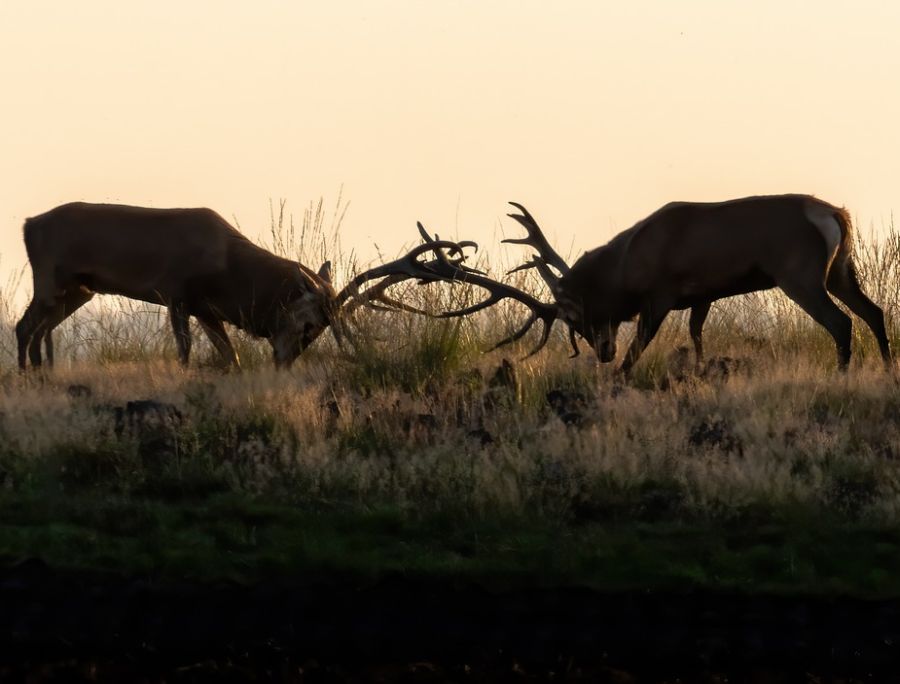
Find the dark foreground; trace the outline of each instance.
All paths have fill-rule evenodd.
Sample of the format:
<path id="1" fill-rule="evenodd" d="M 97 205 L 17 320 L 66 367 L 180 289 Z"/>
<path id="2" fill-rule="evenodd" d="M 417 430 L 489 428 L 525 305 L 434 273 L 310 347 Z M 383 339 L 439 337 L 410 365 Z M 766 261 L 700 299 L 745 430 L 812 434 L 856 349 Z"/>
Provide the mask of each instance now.
<path id="1" fill-rule="evenodd" d="M 580 588 L 489 592 L 473 585 L 420 581 L 396 576 L 368 586 L 337 581 L 298 586 L 166 584 L 96 574 L 58 573 L 36 560 L 0 571 L 0 681 L 132 681 L 400 681 L 576 679 L 587 681 L 763 681 L 816 681 L 821 677 L 863 682 L 890 678 L 900 657 L 900 601 L 773 597 L 702 593 L 650 593 L 605 594 Z"/>

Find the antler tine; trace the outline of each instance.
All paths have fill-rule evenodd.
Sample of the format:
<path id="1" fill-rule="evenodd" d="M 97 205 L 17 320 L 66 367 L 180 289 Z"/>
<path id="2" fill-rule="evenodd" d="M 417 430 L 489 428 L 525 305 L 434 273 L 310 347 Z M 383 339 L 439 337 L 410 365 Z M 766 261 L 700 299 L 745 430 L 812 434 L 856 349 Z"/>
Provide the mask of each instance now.
<path id="1" fill-rule="evenodd" d="M 487 351 L 493 351 L 497 349 L 520 339 L 527 333 L 538 319 L 536 314 L 532 313 L 521 327 L 512 334 L 498 342 Z"/>
<path id="2" fill-rule="evenodd" d="M 575 358 L 580 355 L 580 350 L 578 346 L 576 335 L 576 331 L 573 325 L 569 322 L 569 340 L 571 345 L 573 349 L 573 354 L 568 358 Z"/>
<path id="3" fill-rule="evenodd" d="M 533 256 L 531 260 L 524 263 L 507 271 L 505 275 L 511 275 L 514 273 L 522 271 L 529 270 L 533 268 L 537 268 L 543 263 L 538 256 Z"/>
<path id="4" fill-rule="evenodd" d="M 420 235 L 425 243 L 432 243 L 438 240 L 439 238 L 436 233 L 433 237 L 426 231 L 423 225 L 420 221 L 417 221 L 417 228 Z"/>
<path id="5" fill-rule="evenodd" d="M 533 312 L 522 326 L 516 331 L 493 346 L 487 351 L 493 351 L 501 347 L 521 339 L 533 326 L 539 319 L 543 324 L 543 328 L 540 340 L 536 346 L 524 358 L 528 358 L 536 354 L 547 344 L 555 319 L 548 319 Z"/>
<path id="6" fill-rule="evenodd" d="M 388 288 L 398 283 L 408 280 L 410 276 L 401 273 L 388 276 L 376 285 L 355 296 L 353 300 L 346 305 L 343 310 L 344 315 L 348 315 L 361 306 L 366 306 L 378 310 L 393 311 L 400 310 L 423 315 L 434 316 L 426 311 L 411 306 L 387 296 L 385 293 Z M 372 302 L 380 301 L 388 306 L 378 306 Z M 427 263 L 422 265 L 427 266 Z"/>
<path id="7" fill-rule="evenodd" d="M 527 236 L 522 238 L 508 238 L 501 241 L 504 243 L 528 245 L 538 251 L 540 257 L 546 264 L 555 268 L 562 274 L 569 272 L 569 266 L 561 256 L 550 245 L 536 221 L 523 205 L 511 201 L 510 204 L 520 210 L 521 214 L 511 213 L 507 215 L 521 224 L 527 230 Z M 547 279 L 543 272 L 542 275 L 546 281 Z"/>
<path id="8" fill-rule="evenodd" d="M 530 353 L 526 355 L 526 358 L 533 356 L 540 352 L 547 343 L 551 334 L 554 321 L 542 320 L 544 325 L 541 338 L 536 346 Z"/>
<path id="9" fill-rule="evenodd" d="M 466 258 L 463 253 L 457 259 L 450 261 L 451 265 L 455 266 L 467 272 L 486 276 L 486 272 L 466 266 L 462 263 Z M 417 222 L 417 228 L 421 237 L 426 244 L 435 244 L 440 241 L 438 235 L 431 236 L 427 231 L 421 222 Z M 476 254 L 478 250 L 478 244 L 473 241 L 466 240 L 456 243 L 461 247 L 473 247 Z M 435 253 L 438 260 L 447 260 L 446 255 L 441 251 L 436 250 Z"/>
<path id="10" fill-rule="evenodd" d="M 549 287 L 554 296 L 557 296 L 558 291 L 559 277 L 554 274 L 542 258 L 537 256 L 533 256 L 531 261 L 526 262 L 519 266 L 507 271 L 507 275 L 534 268 L 538 271 L 541 277 Z"/>
<path id="11" fill-rule="evenodd" d="M 384 294 L 379 294 L 369 300 L 366 305 L 374 309 L 392 312 L 397 311 L 402 311 L 410 313 L 414 313 L 430 317 L 436 317 L 430 312 L 417 308 L 388 296 Z M 387 306 L 381 306 L 372 302 L 381 302 Z"/>
<path id="12" fill-rule="evenodd" d="M 506 296 L 512 295 L 504 295 L 493 291 L 488 298 L 477 303 L 461 309 L 441 313 L 436 317 L 443 318 L 459 317 L 472 314 L 487 308 L 497 303 Z M 487 285 L 480 285 L 486 289 Z"/>

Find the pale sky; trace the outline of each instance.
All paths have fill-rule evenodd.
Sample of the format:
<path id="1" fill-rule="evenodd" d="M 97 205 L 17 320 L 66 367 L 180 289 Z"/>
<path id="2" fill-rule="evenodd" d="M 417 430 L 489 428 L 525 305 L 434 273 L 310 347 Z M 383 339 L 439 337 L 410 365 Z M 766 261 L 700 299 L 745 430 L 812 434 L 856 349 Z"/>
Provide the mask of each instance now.
<path id="1" fill-rule="evenodd" d="M 650 2 L 437 1 L 319 2 L 275 1 L 0 0 L 0 278 L 26 262 L 20 229 L 23 219 L 74 199 L 154 206 L 210 206 L 254 237 L 268 229 L 269 200 L 283 198 L 297 212 L 320 195 L 333 204 L 341 187 L 350 205 L 341 234 L 344 246 L 372 259 L 375 242 L 390 256 L 416 240 L 416 219 L 446 236 L 474 237 L 499 255 L 494 230 L 517 230 L 504 216 L 508 199 L 525 203 L 564 253 L 594 247 L 670 200 L 715 200 L 762 193 L 807 192 L 848 207 L 863 226 L 885 222 L 900 201 L 900 3 L 685 0 Z"/>

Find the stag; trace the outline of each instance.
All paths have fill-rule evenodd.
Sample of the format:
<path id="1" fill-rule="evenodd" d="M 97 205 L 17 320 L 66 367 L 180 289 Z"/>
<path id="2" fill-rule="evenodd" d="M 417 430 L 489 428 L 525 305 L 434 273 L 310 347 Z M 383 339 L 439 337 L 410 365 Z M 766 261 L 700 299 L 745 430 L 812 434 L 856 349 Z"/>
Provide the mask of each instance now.
<path id="1" fill-rule="evenodd" d="M 555 320 L 562 319 L 569 327 L 569 337 L 576 355 L 578 335 L 588 341 L 602 363 L 615 360 L 618 325 L 637 318 L 637 331 L 619 369 L 628 374 L 671 310 L 691 309 L 690 330 L 698 363 L 702 356 L 702 329 L 712 302 L 718 299 L 778 287 L 830 333 L 835 342 L 839 368 L 846 369 L 851 356 L 851 319 L 830 299 L 832 294 L 863 320 L 875 334 L 885 365 L 893 363 L 882 310 L 862 292 L 853 262 L 851 223 L 847 211 L 807 195 L 754 196 L 716 203 L 675 202 L 666 205 L 600 247 L 583 254 L 571 268 L 549 244 L 534 218 L 521 204 L 511 203 L 522 213 L 509 215 L 525 228 L 528 236 L 503 241 L 533 247 L 538 255 L 510 272 L 536 268 L 556 301 L 548 304 L 514 287 L 458 268 L 444 259 L 440 269 L 442 279 L 466 282 L 488 290 L 490 297 L 471 306 L 441 314 L 448 317 L 468 315 L 508 298 L 526 305 L 532 313 L 518 330 L 495 345 L 493 349 L 522 338 L 538 320 L 544 325 L 535 354 L 546 344 Z"/>
<path id="2" fill-rule="evenodd" d="M 270 342 L 276 367 L 287 367 L 329 326 L 340 344 L 344 317 L 361 305 L 376 306 L 379 301 L 393 308 L 424 313 L 388 297 L 386 289 L 429 267 L 417 258 L 428 252 L 440 253 L 442 267 L 468 271 L 461 263 L 463 248 L 475 244 L 434 241 L 420 245 L 401 258 L 359 274 L 339 293 L 333 288 L 330 261 L 317 271 L 256 246 L 211 209 L 158 209 L 104 204 L 70 203 L 25 221 L 24 239 L 33 274 L 33 297 L 16 328 L 19 368 L 26 369 L 26 355 L 34 368 L 42 365 L 41 342 L 45 343 L 48 365 L 53 363 L 52 330 L 97 294 L 114 294 L 167 307 L 181 364 L 188 365 L 192 342 L 189 318 L 194 316 L 226 366 L 239 366 L 239 359 L 224 327 L 226 322 Z M 380 277 L 383 281 L 362 292 L 359 287 Z"/>

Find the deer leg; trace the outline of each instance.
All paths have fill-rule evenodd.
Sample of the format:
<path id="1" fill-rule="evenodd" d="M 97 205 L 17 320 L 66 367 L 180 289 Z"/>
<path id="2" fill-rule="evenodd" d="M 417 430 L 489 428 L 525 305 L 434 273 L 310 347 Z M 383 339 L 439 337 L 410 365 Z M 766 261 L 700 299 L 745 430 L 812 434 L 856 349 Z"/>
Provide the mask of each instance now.
<path id="1" fill-rule="evenodd" d="M 694 345 L 696 366 L 699 367 L 703 360 L 702 330 L 710 309 L 711 303 L 707 302 L 692 306 L 689 321 L 689 326 L 690 336 Z"/>
<path id="2" fill-rule="evenodd" d="M 48 327 L 45 331 L 43 337 L 45 348 L 45 352 L 47 363 L 50 368 L 52 369 L 55 363 L 54 346 L 52 333 L 52 329 Z"/>
<path id="3" fill-rule="evenodd" d="M 883 310 L 877 305 L 862 291 L 852 262 L 848 261 L 843 264 L 834 264 L 829 274 L 826 285 L 829 291 L 865 322 L 872 331 L 877 339 L 882 357 L 886 365 L 890 366 L 892 362 L 892 354 L 886 330 Z"/>
<path id="4" fill-rule="evenodd" d="M 209 339 L 220 356 L 225 366 L 229 367 L 240 368 L 239 358 L 224 328 L 223 323 L 219 320 L 214 318 L 198 317 L 198 321 Z"/>
<path id="5" fill-rule="evenodd" d="M 180 364 L 186 367 L 188 363 L 192 344 L 189 317 L 186 306 L 183 302 L 177 302 L 169 305 L 169 310 L 170 318 L 176 342 Z"/>
<path id="6" fill-rule="evenodd" d="M 41 327 L 40 335 L 43 339 L 46 350 L 47 363 L 51 368 L 54 364 L 54 349 L 52 331 L 68 317 L 93 298 L 93 293 L 81 288 L 67 290 L 63 298 L 59 300 Z M 35 342 L 40 344 L 40 337 Z"/>
<path id="7" fill-rule="evenodd" d="M 50 332 L 56 324 L 56 319 L 61 313 L 64 308 L 65 298 L 56 298 L 51 305 L 35 298 L 30 303 L 16 327 L 16 331 L 18 350 L 18 362 L 20 369 L 24 370 L 26 366 L 26 354 L 33 367 L 38 367 L 42 366 L 41 345 L 42 340 L 49 340 L 46 344 L 48 357 L 48 365 L 53 366 L 53 346 Z"/>
<path id="8" fill-rule="evenodd" d="M 18 350 L 18 363 L 20 370 L 26 370 L 26 353 L 33 366 L 39 367 L 41 363 L 40 345 L 33 351 L 32 342 L 46 315 L 46 305 L 42 305 L 37 299 L 32 299 L 15 328 Z"/>
<path id="9" fill-rule="evenodd" d="M 47 365 L 52 368 L 54 364 L 54 351 L 52 337 L 53 321 L 58 317 L 58 311 L 62 309 L 63 305 L 61 299 L 51 308 L 36 327 L 28 344 L 28 354 L 33 366 L 40 366 L 42 362 L 41 357 L 41 344 L 43 340 L 46 348 Z"/>
<path id="10" fill-rule="evenodd" d="M 16 327 L 16 332 L 18 347 L 18 362 L 20 369 L 24 370 L 26 366 L 26 353 L 33 367 L 42 366 L 41 349 L 41 341 L 46 334 L 48 362 L 52 367 L 54 354 L 52 336 L 49 332 L 53 326 L 48 326 L 50 321 L 64 304 L 67 288 L 59 286 L 54 269 L 37 265 L 32 261 L 33 285 L 33 297 Z"/>
<path id="11" fill-rule="evenodd" d="M 818 283 L 813 286 L 792 283 L 779 283 L 779 287 L 817 322 L 825 328 L 833 338 L 836 345 L 838 366 L 841 371 L 846 370 L 851 356 L 851 343 L 852 323 L 850 318 L 844 313 L 840 309 L 829 296 L 824 286 Z"/>
<path id="12" fill-rule="evenodd" d="M 29 339 L 27 347 L 29 360 L 34 368 L 42 366 L 41 343 L 47 330 L 47 319 L 52 313 L 46 315 L 35 327 Z M 48 360 L 48 365 L 52 366 L 52 361 Z"/>
<path id="13" fill-rule="evenodd" d="M 58 302 L 46 315 L 35 329 L 28 344 L 28 355 L 33 365 L 38 366 L 42 365 L 41 351 L 41 344 L 43 340 L 47 350 L 47 365 L 52 368 L 54 361 L 54 353 L 51 333 L 53 320 L 57 317 L 57 313 L 62 307 L 62 303 Z M 45 343 L 49 338 L 50 344 Z"/>
<path id="14" fill-rule="evenodd" d="M 652 341 L 670 310 L 669 306 L 651 306 L 640 313 L 635 336 L 620 367 L 618 372 L 628 375 L 647 345 Z"/>

